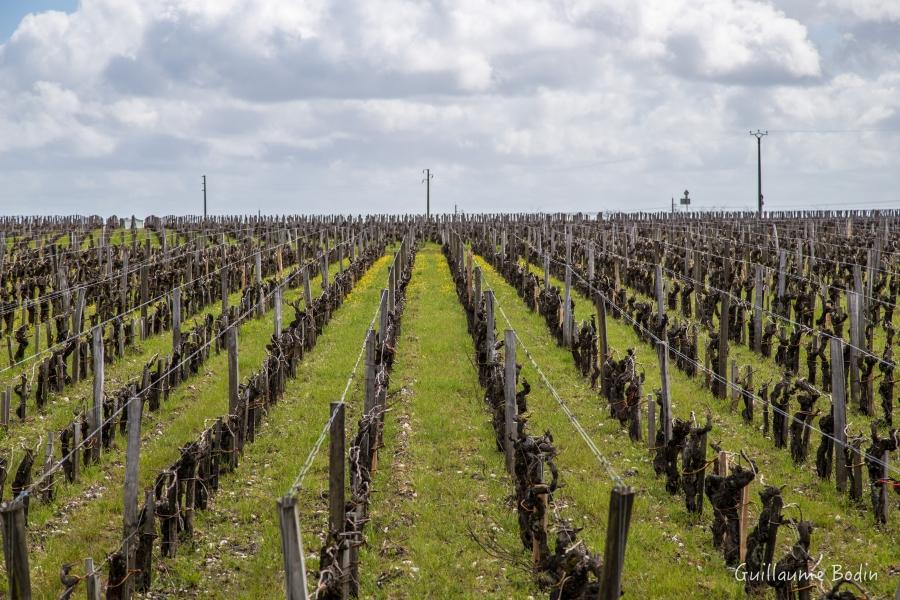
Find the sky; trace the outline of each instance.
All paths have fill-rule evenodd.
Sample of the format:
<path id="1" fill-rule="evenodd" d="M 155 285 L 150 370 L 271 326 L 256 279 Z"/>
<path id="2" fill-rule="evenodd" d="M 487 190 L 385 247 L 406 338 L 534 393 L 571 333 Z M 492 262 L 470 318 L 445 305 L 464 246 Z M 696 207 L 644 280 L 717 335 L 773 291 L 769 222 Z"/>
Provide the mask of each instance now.
<path id="1" fill-rule="evenodd" d="M 669 210 L 671 200 L 689 190 L 693 209 L 755 210 L 757 145 L 749 130 L 769 131 L 762 141 L 763 192 L 767 209 L 900 208 L 900 0 L 304 0 L 0 0 L 0 214 L 201 214 L 201 175 L 208 176 L 209 213 L 392 213 L 425 212 L 424 168 L 432 169 L 432 212 Z"/>

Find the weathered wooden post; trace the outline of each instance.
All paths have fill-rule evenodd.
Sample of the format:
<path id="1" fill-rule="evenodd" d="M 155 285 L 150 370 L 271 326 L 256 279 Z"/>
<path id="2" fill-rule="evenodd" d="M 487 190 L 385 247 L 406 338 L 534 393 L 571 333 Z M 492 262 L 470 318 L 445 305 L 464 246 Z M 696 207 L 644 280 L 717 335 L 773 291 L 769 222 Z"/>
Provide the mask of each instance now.
<path id="1" fill-rule="evenodd" d="M 718 360 L 716 367 L 716 376 L 715 387 L 717 396 L 724 399 L 727 398 L 728 366 L 728 358 L 729 350 L 728 339 L 730 304 L 730 295 L 727 291 L 722 296 L 722 307 L 719 319 Z M 730 271 L 726 267 L 726 274 Z"/>
<path id="2" fill-rule="evenodd" d="M 282 552 L 285 572 L 285 578 L 286 600 L 308 600 L 305 566 L 305 558 L 295 497 L 288 495 L 276 501 L 279 519 L 279 525 L 281 533 Z"/>
<path id="3" fill-rule="evenodd" d="M 72 455 L 71 461 L 73 482 L 78 482 L 79 480 L 81 466 L 82 462 L 80 449 L 82 438 L 81 424 L 82 418 L 81 414 L 77 414 L 72 421 L 73 432 L 72 449 L 71 451 Z"/>
<path id="4" fill-rule="evenodd" d="M 393 312 L 395 308 L 395 301 L 396 271 L 395 267 L 397 262 L 396 259 L 388 268 L 388 307 L 389 312 Z"/>
<path id="5" fill-rule="evenodd" d="M 741 388 L 739 384 L 739 369 L 736 359 L 732 359 L 731 362 L 730 381 L 731 395 L 731 404 L 730 409 L 732 413 L 736 410 L 741 394 Z"/>
<path id="6" fill-rule="evenodd" d="M 90 425 L 91 439 L 91 457 L 93 462 L 99 462 L 102 443 L 101 435 L 102 413 L 104 394 L 104 351 L 102 327 L 98 325 L 92 329 L 92 353 L 94 378 L 93 387 L 93 400 Z"/>
<path id="7" fill-rule="evenodd" d="M 860 300 L 858 294 L 854 292 L 847 292 L 850 323 L 850 345 L 848 358 L 850 363 L 849 368 L 851 403 L 855 406 L 862 408 L 862 399 L 860 389 L 859 357 L 860 339 L 859 319 L 860 309 Z"/>
<path id="8" fill-rule="evenodd" d="M 369 329 L 366 334 L 365 345 L 364 415 L 371 415 L 376 408 L 376 333 L 374 329 Z M 375 437 L 368 442 L 371 455 L 371 465 L 370 467 L 373 472 L 377 470 L 378 462 L 378 458 L 377 449 L 379 445 L 380 424 L 383 420 L 383 412 L 378 415 L 379 426 L 374 431 Z"/>
<path id="9" fill-rule="evenodd" d="M 595 298 L 595 303 L 597 310 L 598 322 L 597 320 L 598 350 L 599 354 L 598 358 L 601 375 L 601 391 L 605 398 L 609 399 L 610 391 L 610 384 L 607 380 L 603 366 L 604 363 L 608 357 L 608 347 L 606 301 L 604 297 L 597 291 Z"/>
<path id="10" fill-rule="evenodd" d="M 9 425 L 11 398 L 12 391 L 11 390 L 11 386 L 7 385 L 5 390 L 0 393 L 0 425 L 8 428 Z"/>
<path id="11" fill-rule="evenodd" d="M 563 313 L 563 341 L 566 348 L 571 348 L 573 341 L 573 320 L 571 294 L 571 289 L 572 271 L 571 266 L 567 263 L 565 271 L 565 287 Z"/>
<path id="12" fill-rule="evenodd" d="M 607 526 L 607 531 L 603 567 L 600 583 L 600 600 L 619 600 L 621 593 L 621 581 L 628 533 L 634 498 L 634 492 L 632 488 L 624 486 L 616 486 L 611 490 Z"/>
<path id="13" fill-rule="evenodd" d="M 227 315 L 229 306 L 229 288 L 228 284 L 229 274 L 229 267 L 225 264 L 223 264 L 220 269 L 220 285 L 221 307 L 221 315 Z"/>
<path id="14" fill-rule="evenodd" d="M 749 511 L 750 499 L 749 495 L 750 489 L 750 485 L 745 485 L 741 490 L 741 504 L 739 514 L 739 559 L 743 564 L 746 560 L 747 546 L 747 542 L 749 531 Z"/>
<path id="15" fill-rule="evenodd" d="M 544 254 L 544 289 L 550 289 L 550 258 L 549 254 Z"/>
<path id="16" fill-rule="evenodd" d="M 235 325 L 229 323 L 226 330 L 226 343 L 228 354 L 229 407 L 229 415 L 235 415 L 239 417 L 240 426 L 240 430 L 236 436 L 236 450 L 240 450 L 242 445 L 244 420 L 238 413 L 239 407 L 239 382 L 237 334 Z"/>
<path id="17" fill-rule="evenodd" d="M 785 305 L 784 301 L 785 289 L 786 263 L 786 252 L 781 249 L 777 249 L 779 264 L 777 278 L 776 294 L 778 302 L 778 309 L 777 313 L 787 318 L 790 318 L 790 307 Z"/>
<path id="18" fill-rule="evenodd" d="M 890 476 L 890 469 L 889 465 L 890 455 L 889 451 L 885 450 L 880 458 L 882 462 L 882 473 L 881 477 L 882 481 L 880 489 L 881 503 L 884 508 L 885 525 L 890 517 L 889 516 L 892 511 L 890 509 L 889 490 L 893 490 L 892 480 Z"/>
<path id="19" fill-rule="evenodd" d="M 261 251 L 257 250 L 254 255 L 255 265 L 255 281 L 259 295 L 256 310 L 256 316 L 261 317 L 265 311 L 265 297 L 263 292 L 262 279 L 262 274 Z"/>
<path id="20" fill-rule="evenodd" d="M 836 490 L 845 492 L 847 484 L 847 468 L 844 451 L 847 444 L 846 435 L 846 392 L 845 373 L 843 357 L 843 340 L 833 337 L 830 341 L 831 372 L 832 378 L 832 391 L 831 395 L 834 415 L 833 435 L 835 440 L 832 451 L 834 455 Z"/>
<path id="21" fill-rule="evenodd" d="M 486 295 L 485 311 L 486 327 L 485 355 L 487 363 L 493 363 L 494 358 L 495 336 L 494 327 L 495 329 L 495 318 L 494 314 L 495 298 L 493 290 L 487 290 Z"/>
<path id="22" fill-rule="evenodd" d="M 81 381 L 85 374 L 81 373 L 81 357 L 83 352 L 81 336 L 83 325 L 83 316 L 85 304 L 85 287 L 79 287 L 76 297 L 75 310 L 73 317 L 73 334 L 75 335 L 73 356 L 72 361 L 72 378 L 74 382 Z"/>
<path id="23" fill-rule="evenodd" d="M 88 557 L 85 561 L 85 574 L 86 592 L 87 600 L 101 600 L 101 591 L 102 585 L 97 571 L 94 564 L 93 558 Z"/>
<path id="24" fill-rule="evenodd" d="M 172 318 L 173 350 L 180 351 L 182 338 L 181 333 L 181 286 L 176 286 L 172 292 Z"/>
<path id="25" fill-rule="evenodd" d="M 470 307 L 474 307 L 477 308 L 480 304 L 482 296 L 482 274 L 480 266 L 475 266 L 473 272 L 474 295 L 470 302 Z"/>
<path id="26" fill-rule="evenodd" d="M 588 242 L 587 255 L 587 270 L 588 280 L 590 284 L 593 284 L 595 276 L 595 251 L 593 242 Z"/>
<path id="27" fill-rule="evenodd" d="M 662 264 L 656 264 L 655 287 L 657 306 L 657 315 L 660 320 L 665 316 L 665 284 L 663 276 Z M 659 335 L 665 335 L 665 332 L 659 332 Z"/>
<path id="28" fill-rule="evenodd" d="M 339 564 L 346 564 L 348 557 L 347 541 L 344 536 L 345 530 L 345 406 L 343 402 L 331 402 L 331 421 L 329 429 L 329 531 L 341 547 Z M 345 573 L 342 577 L 342 598 L 346 599 L 349 595 L 349 579 Z"/>
<path id="29" fill-rule="evenodd" d="M 517 414 L 516 389 L 516 335 L 513 329 L 505 329 L 505 369 L 504 376 L 505 410 L 504 414 L 505 430 L 504 446 L 507 470 L 512 475 L 515 471 L 515 440 L 517 436 L 516 418 Z"/>
<path id="30" fill-rule="evenodd" d="M 329 282 L 328 273 L 328 254 L 327 250 L 320 253 L 320 265 L 322 280 L 322 284 L 323 288 L 327 287 Z"/>
<path id="31" fill-rule="evenodd" d="M 30 573 L 27 544 L 27 536 L 24 503 L 15 499 L 0 505 L 0 520 L 2 520 L 3 546 L 8 585 L 8 592 L 10 600 L 31 600 L 31 592 Z"/>
<path id="32" fill-rule="evenodd" d="M 309 275 L 309 269 L 305 266 L 303 269 L 304 289 L 304 293 L 305 309 L 309 310 L 312 305 L 313 301 L 311 290 L 311 287 Z"/>
<path id="33" fill-rule="evenodd" d="M 142 412 L 142 399 L 138 395 L 128 399 L 127 414 L 127 429 L 126 464 L 124 491 L 124 507 L 123 554 L 126 559 L 127 573 L 131 573 L 136 566 L 135 556 L 138 541 L 132 538 L 137 537 L 139 524 L 138 493 L 138 484 L 140 457 L 140 439 Z M 133 587 L 132 578 L 127 576 L 122 590 L 123 600 L 130 598 Z"/>
<path id="34" fill-rule="evenodd" d="M 52 431 L 47 431 L 47 444 L 45 448 L 45 459 L 43 465 L 43 472 L 42 476 L 43 480 L 41 495 L 44 502 L 48 503 L 53 500 L 53 474 L 52 472 L 54 464 L 53 455 L 54 457 L 54 443 L 56 434 Z"/>
<path id="35" fill-rule="evenodd" d="M 754 340 L 753 350 L 757 353 L 761 353 L 761 346 L 763 326 L 763 314 L 762 310 L 764 285 L 763 274 L 763 268 L 760 264 L 755 271 L 754 296 L 753 314 Z"/>
<path id="36" fill-rule="evenodd" d="M 379 339 L 381 344 L 384 344 L 386 339 L 386 333 L 388 322 L 388 289 L 382 289 L 379 307 Z"/>
<path id="37" fill-rule="evenodd" d="M 282 290 L 280 285 L 277 285 L 274 291 L 274 335 L 276 339 L 281 339 L 282 323 Z"/>
<path id="38" fill-rule="evenodd" d="M 668 442 L 672 436 L 671 408 L 669 376 L 669 364 L 668 343 L 665 341 L 658 341 L 656 345 L 660 367 L 661 387 L 661 395 L 662 403 L 661 416 L 665 442 Z"/>
<path id="39" fill-rule="evenodd" d="M 653 451 L 656 449 L 656 405 L 653 394 L 648 394 L 647 399 L 647 412 L 648 434 L 648 439 L 647 444 L 648 450 Z"/>

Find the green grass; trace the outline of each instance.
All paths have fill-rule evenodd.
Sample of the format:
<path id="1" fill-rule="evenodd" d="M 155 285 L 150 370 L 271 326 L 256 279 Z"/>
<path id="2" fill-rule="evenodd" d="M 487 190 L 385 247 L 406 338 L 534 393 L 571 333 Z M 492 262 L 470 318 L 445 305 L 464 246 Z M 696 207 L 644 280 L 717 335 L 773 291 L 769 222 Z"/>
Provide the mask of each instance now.
<path id="1" fill-rule="evenodd" d="M 297 378 L 287 382 L 285 395 L 266 417 L 254 443 L 247 446 L 238 470 L 221 478 L 219 493 L 211 499 L 209 510 L 196 513 L 194 546 L 180 548 L 179 556 L 158 567 L 154 587 L 168 596 L 197 595 L 210 598 L 283 598 L 283 567 L 275 501 L 289 489 L 329 416 L 329 403 L 339 399 L 363 342 L 366 330 L 378 305 L 391 257 L 380 258 L 360 280 L 343 305 L 336 311 L 316 346 L 299 367 Z M 309 572 L 316 568 L 314 554 L 319 550 L 327 519 L 327 445 L 317 455 L 299 496 L 300 521 Z M 359 386 L 361 378 L 357 376 L 347 400 L 346 431 L 353 433 L 362 396 Z"/>
<path id="2" fill-rule="evenodd" d="M 471 534 L 487 543 L 494 536 L 514 555 L 528 560 L 520 545 L 515 512 L 505 503 L 513 488 L 501 455 L 495 448 L 493 431 L 472 361 L 472 339 L 467 332 L 465 315 L 458 301 L 449 269 L 438 245 L 428 244 L 418 254 L 409 288 L 391 387 L 392 409 L 386 420 L 384 439 L 370 509 L 371 520 L 366 529 L 367 544 L 360 553 L 361 598 L 500 598 L 540 596 L 528 573 L 485 553 Z"/>
<path id="3" fill-rule="evenodd" d="M 570 352 L 558 347 L 538 313 L 530 313 L 516 293 L 480 256 L 475 258 L 522 341 L 620 475 L 635 472 L 624 480 L 637 489 L 622 588 L 630 595 L 652 597 L 744 598 L 742 587 L 725 567 L 723 560 L 712 546 L 708 525 L 711 519 L 708 502 L 699 522 L 687 514 L 682 496 L 671 497 L 664 490 L 664 480 L 655 478 L 645 442 L 632 443 L 616 421 L 609 419 L 606 404 L 574 367 Z M 832 483 L 819 481 L 811 464 L 795 468 L 787 451 L 774 451 L 770 441 L 762 438 L 756 430 L 743 426 L 738 415 L 728 414 L 728 401 L 716 400 L 701 384 L 699 378 L 692 380 L 672 366 L 670 370 L 673 414 L 685 418 L 694 410 L 702 420 L 707 406 L 712 407 L 715 428 L 709 440 L 722 441 L 724 449 L 736 452 L 744 448 L 757 463 L 767 484 L 786 484 L 785 503 L 800 503 L 804 517 L 816 524 L 811 551 L 815 555 L 824 554 L 822 565 L 867 563 L 881 575 L 867 586 L 871 591 L 885 595 L 897 584 L 886 573 L 893 560 L 898 528 L 895 519 L 887 531 L 872 531 L 871 516 L 838 495 Z M 530 406 L 534 414 L 530 423 L 533 431 L 551 429 L 560 452 L 559 462 L 566 486 L 556 498 L 576 514 L 563 516 L 586 523 L 583 535 L 592 549 L 603 550 L 610 481 L 540 383 L 527 359 L 519 356 L 526 376 L 534 385 Z M 640 341 L 629 326 L 608 317 L 607 324 L 610 347 L 620 353 L 633 346 L 646 373 L 645 394 L 660 386 L 655 350 Z M 593 310 L 591 301 L 574 292 L 576 320 L 588 318 Z M 750 524 L 754 523 L 759 511 L 758 492 L 761 486 L 758 478 L 751 486 Z M 790 529 L 780 530 L 778 557 L 795 539 Z M 506 327 L 503 317 L 498 314 L 497 329 Z M 796 509 L 787 514 L 796 517 Z"/>

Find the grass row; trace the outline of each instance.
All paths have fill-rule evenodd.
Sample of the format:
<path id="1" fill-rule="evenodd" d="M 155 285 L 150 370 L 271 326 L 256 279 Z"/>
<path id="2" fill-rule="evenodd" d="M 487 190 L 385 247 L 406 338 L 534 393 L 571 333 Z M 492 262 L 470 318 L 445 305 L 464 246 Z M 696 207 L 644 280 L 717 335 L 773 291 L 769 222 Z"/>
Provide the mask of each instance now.
<path id="1" fill-rule="evenodd" d="M 506 502 L 512 488 L 501 454 L 496 451 L 492 429 L 472 360 L 472 339 L 468 334 L 465 314 L 458 301 L 448 265 L 437 244 L 428 244 L 419 252 L 407 293 L 407 302 L 391 385 L 392 409 L 386 421 L 380 467 L 375 476 L 366 547 L 361 551 L 361 598 L 510 598 L 536 593 L 528 573 L 484 552 L 481 544 L 490 545 L 495 538 L 517 556 L 522 557 L 515 511 Z"/>
<path id="2" fill-rule="evenodd" d="M 284 598 L 281 547 L 275 503 L 290 487 L 329 417 L 329 403 L 339 399 L 363 342 L 366 330 L 379 303 L 381 290 L 385 285 L 391 257 L 385 256 L 378 260 L 335 312 L 313 351 L 306 356 L 298 369 L 297 377 L 287 382 L 285 395 L 267 416 L 253 443 L 247 446 L 237 471 L 222 477 L 218 494 L 210 500 L 209 510 L 195 514 L 194 546 L 180 548 L 178 557 L 167 561 L 166 568 L 158 570 L 154 588 L 168 596 L 196 595 L 207 598 Z M 327 529 L 327 447 L 317 454 L 300 494 L 299 507 L 308 574 L 316 569 L 315 553 L 321 545 L 321 534 Z M 361 378 L 356 377 L 347 400 L 346 431 L 354 431 L 362 399 Z"/>

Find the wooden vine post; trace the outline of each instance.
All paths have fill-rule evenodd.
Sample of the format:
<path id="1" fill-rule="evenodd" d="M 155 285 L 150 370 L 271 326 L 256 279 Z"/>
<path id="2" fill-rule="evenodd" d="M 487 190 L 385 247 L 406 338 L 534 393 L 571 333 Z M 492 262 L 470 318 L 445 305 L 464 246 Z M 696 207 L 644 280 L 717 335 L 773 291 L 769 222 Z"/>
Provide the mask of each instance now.
<path id="1" fill-rule="evenodd" d="M 308 588 L 306 579 L 305 556 L 300 529 L 296 498 L 291 495 L 287 495 L 276 501 L 281 535 L 282 551 L 285 573 L 285 580 L 286 600 L 308 600 Z"/>
<path id="2" fill-rule="evenodd" d="M 85 561 L 85 583 L 87 600 L 101 600 L 101 590 L 102 586 L 98 572 L 96 571 L 93 559 L 89 557 Z"/>
<path id="3" fill-rule="evenodd" d="M 331 421 L 329 429 L 329 531 L 341 548 L 340 555 L 336 559 L 342 566 L 349 564 L 349 553 L 344 535 L 345 531 L 345 408 L 344 402 L 331 402 Z M 349 578 L 342 576 L 341 595 L 343 600 L 349 598 Z"/>
<path id="4" fill-rule="evenodd" d="M 663 429 L 665 442 L 668 442 L 672 437 L 671 401 L 670 394 L 669 361 L 668 343 L 665 341 L 658 341 L 656 345 L 660 367 L 662 408 L 661 409 L 661 425 Z"/>
<path id="5" fill-rule="evenodd" d="M 243 437 L 243 425 L 245 422 L 243 415 L 239 415 L 238 412 L 240 406 L 239 397 L 239 375 L 237 333 L 235 324 L 229 323 L 226 333 L 226 343 L 228 356 L 229 405 L 228 403 L 229 415 L 233 415 L 238 417 L 239 431 L 235 437 L 236 445 L 235 451 L 241 449 Z"/>
<path id="6" fill-rule="evenodd" d="M 722 305 L 719 320 L 718 362 L 715 366 L 716 371 L 715 384 L 716 395 L 723 399 L 727 398 L 728 366 L 728 361 L 729 347 L 728 340 L 729 334 L 730 292 L 726 289 L 722 295 Z M 725 275 L 724 281 L 730 281 L 730 261 L 727 257 L 723 259 Z"/>
<path id="7" fill-rule="evenodd" d="M 832 365 L 831 375 L 832 379 L 832 391 L 831 395 L 834 415 L 833 433 L 835 440 L 832 450 L 834 454 L 835 475 L 836 489 L 842 492 L 846 490 L 847 484 L 847 466 L 843 449 L 846 447 L 846 391 L 845 372 L 843 356 L 843 340 L 833 337 L 830 341 L 830 353 Z"/>
<path id="8" fill-rule="evenodd" d="M 280 285 L 274 289 L 274 336 L 277 340 L 281 338 L 282 324 L 282 289 Z"/>
<path id="9" fill-rule="evenodd" d="M 130 573 L 136 568 L 135 553 L 136 555 L 138 529 L 139 527 L 138 486 L 140 455 L 140 442 L 142 407 L 142 398 L 135 396 L 128 399 L 127 414 L 127 429 L 126 464 L 124 492 L 124 508 L 123 555 L 125 556 L 127 568 L 126 573 Z M 133 587 L 133 577 L 127 577 L 121 591 L 123 600 L 130 599 Z"/>
<path id="10" fill-rule="evenodd" d="M 489 364 L 493 364 L 494 360 L 495 334 L 495 317 L 494 313 L 495 303 L 495 298 L 493 290 L 487 290 L 486 295 L 485 309 L 486 329 L 485 354 L 486 360 Z"/>
<path id="11" fill-rule="evenodd" d="M 31 600 L 31 591 L 30 574 L 27 545 L 27 535 L 24 504 L 16 498 L 0 505 L 0 519 L 2 519 L 3 547 L 8 586 L 8 592 L 10 600 Z"/>
<path id="12" fill-rule="evenodd" d="M 572 271 L 571 266 L 567 263 L 565 271 L 565 286 L 563 312 L 563 340 L 566 348 L 571 348 L 573 343 L 573 320 L 571 294 Z"/>
<path id="13" fill-rule="evenodd" d="M 854 292 L 848 292 L 848 301 L 850 326 L 849 330 L 850 338 L 850 345 L 848 357 L 849 361 L 849 370 L 851 402 L 854 406 L 862 406 L 862 397 L 860 387 L 860 377 L 858 360 L 859 356 L 858 351 L 860 347 L 859 313 L 860 307 L 860 299 L 858 294 Z"/>
<path id="14" fill-rule="evenodd" d="M 623 486 L 617 486 L 611 489 L 602 575 L 600 582 L 600 600 L 619 600 L 621 593 L 621 580 L 624 564 L 626 546 L 634 498 L 634 492 L 631 487 Z"/>
<path id="15" fill-rule="evenodd" d="M 92 350 L 94 381 L 93 386 L 93 402 L 90 415 L 91 457 L 93 462 L 99 462 L 102 443 L 101 435 L 103 402 L 104 398 L 104 352 L 102 326 L 94 326 L 92 333 Z"/>
<path id="16" fill-rule="evenodd" d="M 365 341 L 365 382 L 364 415 L 371 415 L 376 407 L 376 334 L 374 329 L 368 329 Z M 378 434 L 376 429 L 375 434 L 375 439 L 368 439 L 369 448 L 372 454 L 372 459 L 371 470 L 376 471 L 378 463 L 378 456 L 377 452 L 378 444 Z"/>
<path id="17" fill-rule="evenodd" d="M 507 470 L 511 474 L 515 474 L 515 441 L 517 437 L 516 419 L 517 415 L 516 390 L 516 335 L 513 329 L 505 329 L 505 359 L 504 380 L 505 404 L 504 419 L 505 427 L 504 446 Z"/>
<path id="18" fill-rule="evenodd" d="M 180 351 L 182 339 L 181 324 L 181 286 L 176 286 L 172 292 L 172 317 L 173 351 Z"/>

